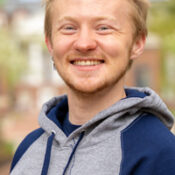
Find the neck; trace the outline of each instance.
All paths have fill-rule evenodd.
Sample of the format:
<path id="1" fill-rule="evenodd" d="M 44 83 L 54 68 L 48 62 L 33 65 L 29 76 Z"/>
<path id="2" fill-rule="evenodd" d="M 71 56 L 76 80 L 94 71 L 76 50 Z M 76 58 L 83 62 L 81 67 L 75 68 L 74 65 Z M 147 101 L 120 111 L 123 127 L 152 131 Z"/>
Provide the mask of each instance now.
<path id="1" fill-rule="evenodd" d="M 103 90 L 94 94 L 86 94 L 77 93 L 71 89 L 68 89 L 68 96 L 69 114 L 69 119 L 72 124 L 81 125 L 89 121 L 90 120 L 97 114 L 103 110 L 106 109 L 112 105 L 126 96 L 123 86 L 123 83 L 121 83 L 121 85 L 118 84 L 107 89 L 103 89 Z"/>

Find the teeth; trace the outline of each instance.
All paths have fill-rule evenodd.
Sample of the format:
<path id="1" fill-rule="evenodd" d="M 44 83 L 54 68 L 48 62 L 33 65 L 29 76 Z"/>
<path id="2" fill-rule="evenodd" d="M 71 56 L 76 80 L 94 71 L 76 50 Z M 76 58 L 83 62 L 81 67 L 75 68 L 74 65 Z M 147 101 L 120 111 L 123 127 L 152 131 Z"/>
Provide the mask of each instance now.
<path id="1" fill-rule="evenodd" d="M 92 66 L 96 65 L 101 64 L 101 61 L 95 60 L 78 60 L 73 62 L 74 65 L 87 66 Z"/>

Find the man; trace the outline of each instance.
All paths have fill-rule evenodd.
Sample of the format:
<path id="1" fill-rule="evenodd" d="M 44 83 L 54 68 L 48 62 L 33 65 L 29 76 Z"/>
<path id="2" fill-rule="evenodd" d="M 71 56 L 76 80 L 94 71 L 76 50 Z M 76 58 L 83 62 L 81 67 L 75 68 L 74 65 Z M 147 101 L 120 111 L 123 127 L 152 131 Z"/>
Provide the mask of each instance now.
<path id="1" fill-rule="evenodd" d="M 168 129 L 172 128 L 173 120 L 173 116 L 158 96 L 150 88 L 124 88 L 124 76 L 134 59 L 138 57 L 142 52 L 144 47 L 146 34 L 147 34 L 146 23 L 148 4 L 147 0 L 46 0 L 45 33 L 47 47 L 53 59 L 55 67 L 67 86 L 67 95 L 53 98 L 43 106 L 39 119 L 40 128 L 29 134 L 20 145 L 14 157 L 11 168 L 11 175 L 36 175 L 40 174 L 45 175 L 108 175 L 173 175 L 175 172 L 175 138 Z"/>

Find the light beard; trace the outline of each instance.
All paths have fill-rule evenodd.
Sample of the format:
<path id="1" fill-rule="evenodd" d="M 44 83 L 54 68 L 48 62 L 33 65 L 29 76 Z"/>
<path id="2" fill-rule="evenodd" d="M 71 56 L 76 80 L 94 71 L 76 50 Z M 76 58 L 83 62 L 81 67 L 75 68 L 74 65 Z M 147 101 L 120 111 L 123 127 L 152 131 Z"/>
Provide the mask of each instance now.
<path id="1" fill-rule="evenodd" d="M 90 53 L 91 54 L 87 53 L 82 54 L 84 53 L 79 54 L 81 53 L 77 53 L 75 54 L 70 54 L 67 56 L 67 60 L 69 60 L 77 58 L 86 58 L 86 59 L 90 58 L 94 58 L 95 60 L 95 58 L 104 60 L 105 59 L 105 55 L 104 54 Z"/>
<path id="2" fill-rule="evenodd" d="M 103 92 L 105 92 L 111 89 L 123 78 L 130 67 L 132 63 L 132 60 L 128 59 L 128 62 L 124 69 L 121 70 L 120 74 L 116 75 L 113 79 L 109 81 L 105 81 L 105 79 L 101 84 L 101 85 L 96 87 L 96 88 L 89 89 L 85 88 L 85 89 L 77 87 L 76 84 L 72 83 L 70 78 L 61 74 L 61 71 L 60 73 L 58 68 L 57 71 L 60 76 L 68 87 L 72 92 L 82 96 L 89 96 L 99 94 L 103 94 Z M 83 57 L 90 58 L 101 58 L 105 59 L 105 57 L 104 55 L 96 56 L 100 54 L 93 54 L 93 56 L 87 55 L 82 55 L 77 54 L 73 55 L 72 54 L 67 57 L 69 61 L 72 58 L 79 58 Z M 130 58 L 131 52 L 131 47 L 128 53 L 128 58 Z"/>
<path id="3" fill-rule="evenodd" d="M 59 73 L 59 70 L 58 72 L 61 77 L 65 83 L 71 91 L 79 96 L 90 96 L 94 95 L 92 96 L 99 94 L 103 94 L 103 93 L 108 91 L 112 88 L 119 82 L 120 82 L 121 79 L 124 78 L 125 75 L 129 67 L 130 63 L 130 61 L 128 61 L 128 63 L 126 67 L 121 71 L 119 75 L 112 79 L 114 80 L 110 81 L 109 81 L 101 83 L 101 85 L 89 90 L 80 88 L 73 84 L 70 79 L 66 78 Z"/>

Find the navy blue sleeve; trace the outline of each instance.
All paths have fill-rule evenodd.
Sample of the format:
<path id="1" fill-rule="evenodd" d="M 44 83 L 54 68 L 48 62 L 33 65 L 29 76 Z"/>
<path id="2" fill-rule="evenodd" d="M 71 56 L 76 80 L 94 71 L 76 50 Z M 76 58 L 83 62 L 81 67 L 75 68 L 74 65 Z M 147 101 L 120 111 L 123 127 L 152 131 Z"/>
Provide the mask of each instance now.
<path id="1" fill-rule="evenodd" d="M 25 138 L 21 143 L 17 149 L 17 150 L 13 158 L 13 160 L 11 166 L 10 172 L 11 172 L 24 153 L 25 153 L 32 143 L 40 137 L 44 132 L 45 131 L 41 128 L 35 130 L 25 137 Z"/>
<path id="2" fill-rule="evenodd" d="M 121 133 L 122 155 L 122 159 L 120 175 L 175 175 L 175 137 L 168 129 L 158 118 L 153 115 L 149 114 L 144 114 L 137 119 Z"/>

